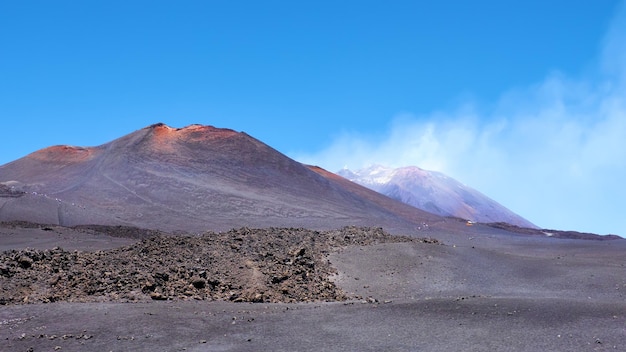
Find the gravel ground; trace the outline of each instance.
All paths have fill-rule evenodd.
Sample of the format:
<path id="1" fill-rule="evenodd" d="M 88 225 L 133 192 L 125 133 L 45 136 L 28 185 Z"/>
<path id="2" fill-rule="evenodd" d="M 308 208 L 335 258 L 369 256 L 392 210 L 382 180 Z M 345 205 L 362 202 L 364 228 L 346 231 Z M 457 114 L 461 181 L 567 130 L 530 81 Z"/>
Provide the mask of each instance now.
<path id="1" fill-rule="evenodd" d="M 240 229 L 218 234 L 175 236 L 147 233 L 131 239 L 114 236 L 129 232 L 123 228 L 76 229 L 60 228 L 10 229 L 0 233 L 8 251 L 2 253 L 0 285 L 5 305 L 0 306 L 0 351 L 408 351 L 626 351 L 626 241 L 588 241 L 502 235 L 495 229 L 475 226 L 465 234 L 430 234 L 443 239 L 445 245 L 434 245 L 425 240 L 391 236 L 377 228 L 349 228 L 320 232 L 301 229 Z M 40 243 L 39 249 L 18 249 L 20 243 Z M 71 250 L 52 249 L 56 246 L 75 248 Z M 57 302 L 43 303 L 52 296 Z"/>
<path id="2" fill-rule="evenodd" d="M 6 251 L 0 255 L 0 304 L 47 303 L 60 301 L 75 302 L 94 302 L 113 301 L 126 302 L 151 300 L 224 300 L 238 302 L 300 302 L 345 300 L 346 296 L 328 277 L 336 272 L 326 258 L 331 252 L 349 245 L 369 245 L 378 243 L 436 241 L 389 235 L 380 228 L 346 227 L 338 230 L 321 232 L 303 229 L 276 228 L 262 229 L 243 228 L 222 233 L 207 233 L 200 236 L 170 236 L 155 234 L 145 235 L 143 240 L 121 248 L 91 252 L 81 251 L 67 251 L 58 247 L 47 250 L 22 249 Z"/>

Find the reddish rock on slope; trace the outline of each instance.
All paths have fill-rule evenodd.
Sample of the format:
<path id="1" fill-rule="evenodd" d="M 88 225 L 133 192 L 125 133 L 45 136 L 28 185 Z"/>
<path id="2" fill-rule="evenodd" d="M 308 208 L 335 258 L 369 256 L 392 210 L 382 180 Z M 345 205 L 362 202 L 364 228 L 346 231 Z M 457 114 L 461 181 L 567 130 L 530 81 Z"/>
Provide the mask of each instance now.
<path id="1" fill-rule="evenodd" d="M 347 225 L 382 226 L 392 231 L 418 228 L 422 223 L 441 221 L 440 217 L 415 209 L 348 182 L 330 178 L 322 172 L 315 172 L 245 133 L 208 126 L 194 125 L 183 128 L 173 128 L 163 124 L 155 124 L 100 146 L 87 148 L 66 146 L 56 146 L 37 151 L 13 162 L 0 166 L 0 183 L 24 193 L 22 197 L 0 197 L 0 220 L 24 220 L 65 225 L 90 224 L 117 224 L 176 231 L 222 230 L 244 226 L 264 227 L 279 226 L 318 228 L 335 228 Z"/>

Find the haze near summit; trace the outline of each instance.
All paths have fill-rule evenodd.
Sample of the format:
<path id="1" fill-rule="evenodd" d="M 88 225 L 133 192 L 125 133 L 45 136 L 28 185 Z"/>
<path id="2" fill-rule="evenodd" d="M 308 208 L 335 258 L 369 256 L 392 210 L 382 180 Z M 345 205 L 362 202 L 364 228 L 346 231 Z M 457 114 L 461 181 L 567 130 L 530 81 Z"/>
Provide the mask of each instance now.
<path id="1" fill-rule="evenodd" d="M 544 228 L 574 229 L 592 232 L 626 234 L 626 224 L 621 220 L 626 194 L 623 182 L 626 178 L 626 8 L 621 6 L 601 43 L 596 62 L 583 73 L 573 76 L 554 70 L 546 74 L 545 78 L 531 85 L 507 89 L 492 103 L 482 103 L 470 98 L 453 107 L 422 114 L 408 113 L 398 114 L 380 136 L 347 131 L 340 134 L 323 150 L 311 154 L 303 153 L 295 157 L 306 163 L 317 163 L 335 171 L 345 167 L 356 169 L 377 163 L 396 167 L 411 165 L 443 172 L 479 190 Z M 528 54 L 529 59 L 541 52 Z"/>
<path id="2" fill-rule="evenodd" d="M 0 6 L 0 30 L 3 53 L 0 57 L 0 114 L 4 132 L 0 142 L 0 165 L 55 144 L 95 146 L 159 121 L 180 128 L 194 123 L 241 130 L 298 160 L 336 171 L 345 166 L 356 169 L 373 162 L 393 166 L 412 165 L 443 172 L 476 189 L 541 227 L 626 235 L 621 212 L 626 193 L 620 185 L 626 177 L 624 98 L 625 82 L 624 4 L 616 2 L 557 1 L 510 4 L 488 1 L 427 4 L 412 1 L 376 2 L 355 1 L 298 3 L 216 2 L 129 2 L 82 3 L 58 1 L 38 3 L 3 2 Z"/>

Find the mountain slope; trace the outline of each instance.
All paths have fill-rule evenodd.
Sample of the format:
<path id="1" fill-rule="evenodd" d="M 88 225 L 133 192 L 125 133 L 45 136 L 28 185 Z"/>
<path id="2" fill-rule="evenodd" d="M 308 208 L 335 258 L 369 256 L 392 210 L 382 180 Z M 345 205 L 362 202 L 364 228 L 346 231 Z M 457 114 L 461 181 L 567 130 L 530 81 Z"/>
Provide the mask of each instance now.
<path id="1" fill-rule="evenodd" d="M 473 221 L 487 223 L 503 222 L 521 227 L 536 228 L 536 226 L 483 194 L 439 172 L 427 171 L 414 166 L 404 167 L 395 169 L 377 165 L 368 168 L 356 171 L 344 169 L 337 173 L 350 180 L 395 199 L 423 210 L 442 216 L 451 216 Z"/>
<path id="2" fill-rule="evenodd" d="M 242 226 L 287 226 L 317 228 L 331 228 L 347 225 L 372 225 L 390 228 L 413 228 L 424 221 L 439 221 L 438 217 L 412 208 L 365 189 L 356 192 L 315 172 L 244 133 L 209 126 L 193 125 L 183 128 L 172 128 L 163 124 L 155 124 L 100 146 L 87 148 L 67 146 L 56 146 L 40 150 L 13 162 L 0 166 L 0 182 L 13 192 L 12 196 L 0 196 L 0 220 L 25 220 L 65 225 L 88 224 L 117 224 L 176 231 L 222 230 Z"/>

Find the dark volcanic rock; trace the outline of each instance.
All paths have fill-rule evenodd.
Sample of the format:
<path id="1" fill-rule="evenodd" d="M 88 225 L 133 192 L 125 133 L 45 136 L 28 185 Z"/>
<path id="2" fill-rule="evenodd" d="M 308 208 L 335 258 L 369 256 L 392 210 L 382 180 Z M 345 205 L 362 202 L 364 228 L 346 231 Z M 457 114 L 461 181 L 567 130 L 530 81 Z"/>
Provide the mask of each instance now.
<path id="1" fill-rule="evenodd" d="M 16 189 L 3 184 L 0 184 L 0 197 L 10 197 L 15 198 L 23 196 L 26 193 L 24 192 Z"/>
<path id="2" fill-rule="evenodd" d="M 328 279 L 335 271 L 325 257 L 332 251 L 348 245 L 366 245 L 385 242 L 419 241 L 413 238 L 389 235 L 380 228 L 366 228 L 346 227 L 339 230 L 319 232 L 305 229 L 283 228 L 253 229 L 243 228 L 222 233 L 209 233 L 199 236 L 150 236 L 132 245 L 112 250 L 92 252 L 66 251 L 60 248 L 49 250 L 15 250 L 4 252 L 0 257 L 0 304 L 65 301 L 132 301 L 187 299 L 206 300 L 227 300 L 239 302 L 284 302 L 344 300 L 346 296 Z"/>

